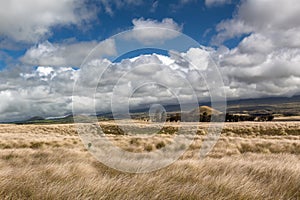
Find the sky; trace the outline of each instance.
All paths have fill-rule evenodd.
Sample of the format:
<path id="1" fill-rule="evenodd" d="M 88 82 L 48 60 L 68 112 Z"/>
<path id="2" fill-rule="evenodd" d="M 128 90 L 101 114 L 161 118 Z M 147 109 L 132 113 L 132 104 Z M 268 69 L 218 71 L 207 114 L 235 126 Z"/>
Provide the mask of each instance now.
<path id="1" fill-rule="evenodd" d="M 140 106 L 161 102 L 168 104 L 181 102 L 206 101 L 213 97 L 220 98 L 225 95 L 227 99 L 238 99 L 300 95 L 300 4 L 298 0 L 175 0 L 171 1 L 161 0 L 146 1 L 142 0 L 65 0 L 57 1 L 41 0 L 0 0 L 0 121 L 12 121 L 38 116 L 47 117 L 62 116 L 72 112 L 76 105 L 76 112 L 83 113 L 116 110 L 131 106 Z"/>

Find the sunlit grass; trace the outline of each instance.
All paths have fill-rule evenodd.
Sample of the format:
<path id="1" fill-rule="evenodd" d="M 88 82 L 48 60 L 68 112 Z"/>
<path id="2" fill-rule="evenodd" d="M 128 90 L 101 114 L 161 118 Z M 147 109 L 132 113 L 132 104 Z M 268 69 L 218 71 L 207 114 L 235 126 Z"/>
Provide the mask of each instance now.
<path id="1" fill-rule="evenodd" d="M 116 171 L 103 165 L 87 152 L 80 140 L 73 125 L 29 125 L 25 126 L 5 125 L 0 125 L 0 199 L 300 199 L 300 140 L 299 123 L 294 122 L 266 123 L 238 123 L 226 124 L 224 131 L 212 152 L 203 160 L 198 159 L 198 153 L 205 135 L 201 134 L 195 136 L 195 140 L 183 156 L 175 163 L 158 171 L 144 174 L 130 174 Z M 110 134 L 106 136 L 117 145 L 127 151 L 140 152 L 147 152 L 162 148 L 172 142 L 173 134 L 161 134 L 146 138 L 141 138 L 136 135 L 118 135 Z M 201 129 L 205 129 L 206 124 L 203 124 Z"/>

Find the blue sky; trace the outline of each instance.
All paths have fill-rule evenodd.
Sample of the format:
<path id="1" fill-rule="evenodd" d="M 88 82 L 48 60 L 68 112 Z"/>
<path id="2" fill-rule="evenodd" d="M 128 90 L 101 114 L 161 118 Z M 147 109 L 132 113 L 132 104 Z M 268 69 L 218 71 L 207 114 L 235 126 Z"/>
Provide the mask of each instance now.
<path id="1" fill-rule="evenodd" d="M 236 4 L 227 4 L 219 6 L 206 7 L 204 1 L 194 1 L 180 5 L 175 1 L 147 1 L 139 5 L 129 6 L 114 9 L 112 14 L 105 12 L 101 12 L 97 13 L 97 18 L 91 21 L 92 26 L 85 30 L 80 29 L 82 28 L 70 27 L 60 27 L 55 30 L 55 35 L 48 40 L 55 41 L 74 37 L 79 40 L 92 40 L 94 39 L 99 40 L 107 38 L 123 30 L 131 29 L 132 25 L 132 19 L 138 18 L 153 19 L 160 21 L 165 18 L 171 18 L 179 24 L 184 25 L 184 33 L 205 44 L 205 45 L 209 44 L 209 36 L 215 33 L 214 28 L 222 19 L 230 18 L 235 10 Z M 159 4 L 155 10 L 151 10 L 152 6 L 156 2 Z M 209 30 L 211 30 L 206 38 L 204 37 L 204 33 Z M 96 4 L 100 7 L 102 5 Z"/>
<path id="2" fill-rule="evenodd" d="M 209 100 L 213 91 L 219 93 L 219 97 L 225 96 L 229 99 L 240 99 L 300 95 L 300 4 L 298 0 L 242 0 L 176 0 L 170 1 L 156 0 L 152 1 L 136 0 L 63 0 L 54 2 L 46 0 L 11 0 L 0 2 L 0 121 L 40 116 L 61 116 L 72 111 L 74 96 L 78 97 L 80 112 L 87 113 L 91 111 L 91 105 L 94 110 L 101 111 L 110 110 L 114 91 L 118 91 L 118 110 L 123 106 L 122 102 L 129 102 L 128 97 L 135 106 L 160 102 L 172 103 L 176 97 L 190 103 L 196 95 L 198 102 Z M 97 88 L 94 97 L 96 81 L 101 81 L 103 87 Z M 145 81 L 159 82 L 156 84 L 145 84 Z M 158 84 L 165 85 L 168 90 L 162 89 Z M 79 89 L 75 95 L 73 88 Z M 98 102 L 93 101 L 95 96 Z M 219 81 L 218 85 L 212 85 Z M 77 88 L 75 83 L 80 84 Z M 211 71 L 215 72 L 212 76 Z"/>

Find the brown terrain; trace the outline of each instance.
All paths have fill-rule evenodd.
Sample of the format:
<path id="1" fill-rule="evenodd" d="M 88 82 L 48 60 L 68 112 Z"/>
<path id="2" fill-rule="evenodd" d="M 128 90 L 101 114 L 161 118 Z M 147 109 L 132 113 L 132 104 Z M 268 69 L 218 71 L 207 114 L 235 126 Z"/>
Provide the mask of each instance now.
<path id="1" fill-rule="evenodd" d="M 221 136 L 212 151 L 203 159 L 199 159 L 198 153 L 203 140 L 206 136 L 209 123 L 198 123 L 197 128 L 197 133 L 194 137 L 194 141 L 180 159 L 171 165 L 158 171 L 141 174 L 135 174 L 120 172 L 105 166 L 91 155 L 86 149 L 80 139 L 74 125 L 70 124 L 64 125 L 0 125 L 0 199 L 300 199 L 300 122 L 247 122 L 225 123 Z M 106 135 L 117 146 L 127 151 L 136 152 L 150 152 L 164 147 L 171 143 L 174 136 L 181 126 L 192 127 L 190 123 L 166 123 L 163 129 L 151 137 L 141 137 L 137 134 L 157 125 L 150 123 L 136 121 L 134 124 L 128 124 L 126 130 L 133 130 L 128 134 L 123 132 L 112 122 L 101 122 L 100 124 Z"/>

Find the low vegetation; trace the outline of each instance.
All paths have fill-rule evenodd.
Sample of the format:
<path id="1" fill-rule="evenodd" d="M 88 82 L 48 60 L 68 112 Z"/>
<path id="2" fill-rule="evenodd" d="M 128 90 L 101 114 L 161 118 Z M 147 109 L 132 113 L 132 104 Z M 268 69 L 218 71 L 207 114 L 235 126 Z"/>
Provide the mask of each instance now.
<path id="1" fill-rule="evenodd" d="M 107 167 L 95 159 L 84 147 L 73 125 L 0 125 L 0 199 L 296 199 L 300 199 L 300 122 L 246 122 L 244 123 L 226 123 L 220 138 L 214 148 L 205 159 L 198 159 L 198 153 L 207 130 L 208 124 L 203 123 L 199 126 L 193 142 L 183 156 L 170 166 L 154 172 L 142 174 L 133 174 L 120 172 Z M 163 148 L 172 142 L 173 137 L 180 126 L 176 123 L 166 124 L 165 132 L 147 137 L 141 137 L 135 134 L 114 134 L 115 124 L 107 122 L 101 124 L 107 136 L 114 144 L 127 151 L 138 152 L 147 152 Z M 134 130 L 140 131 L 144 124 L 137 124 Z M 168 129 L 174 132 L 168 135 Z"/>

